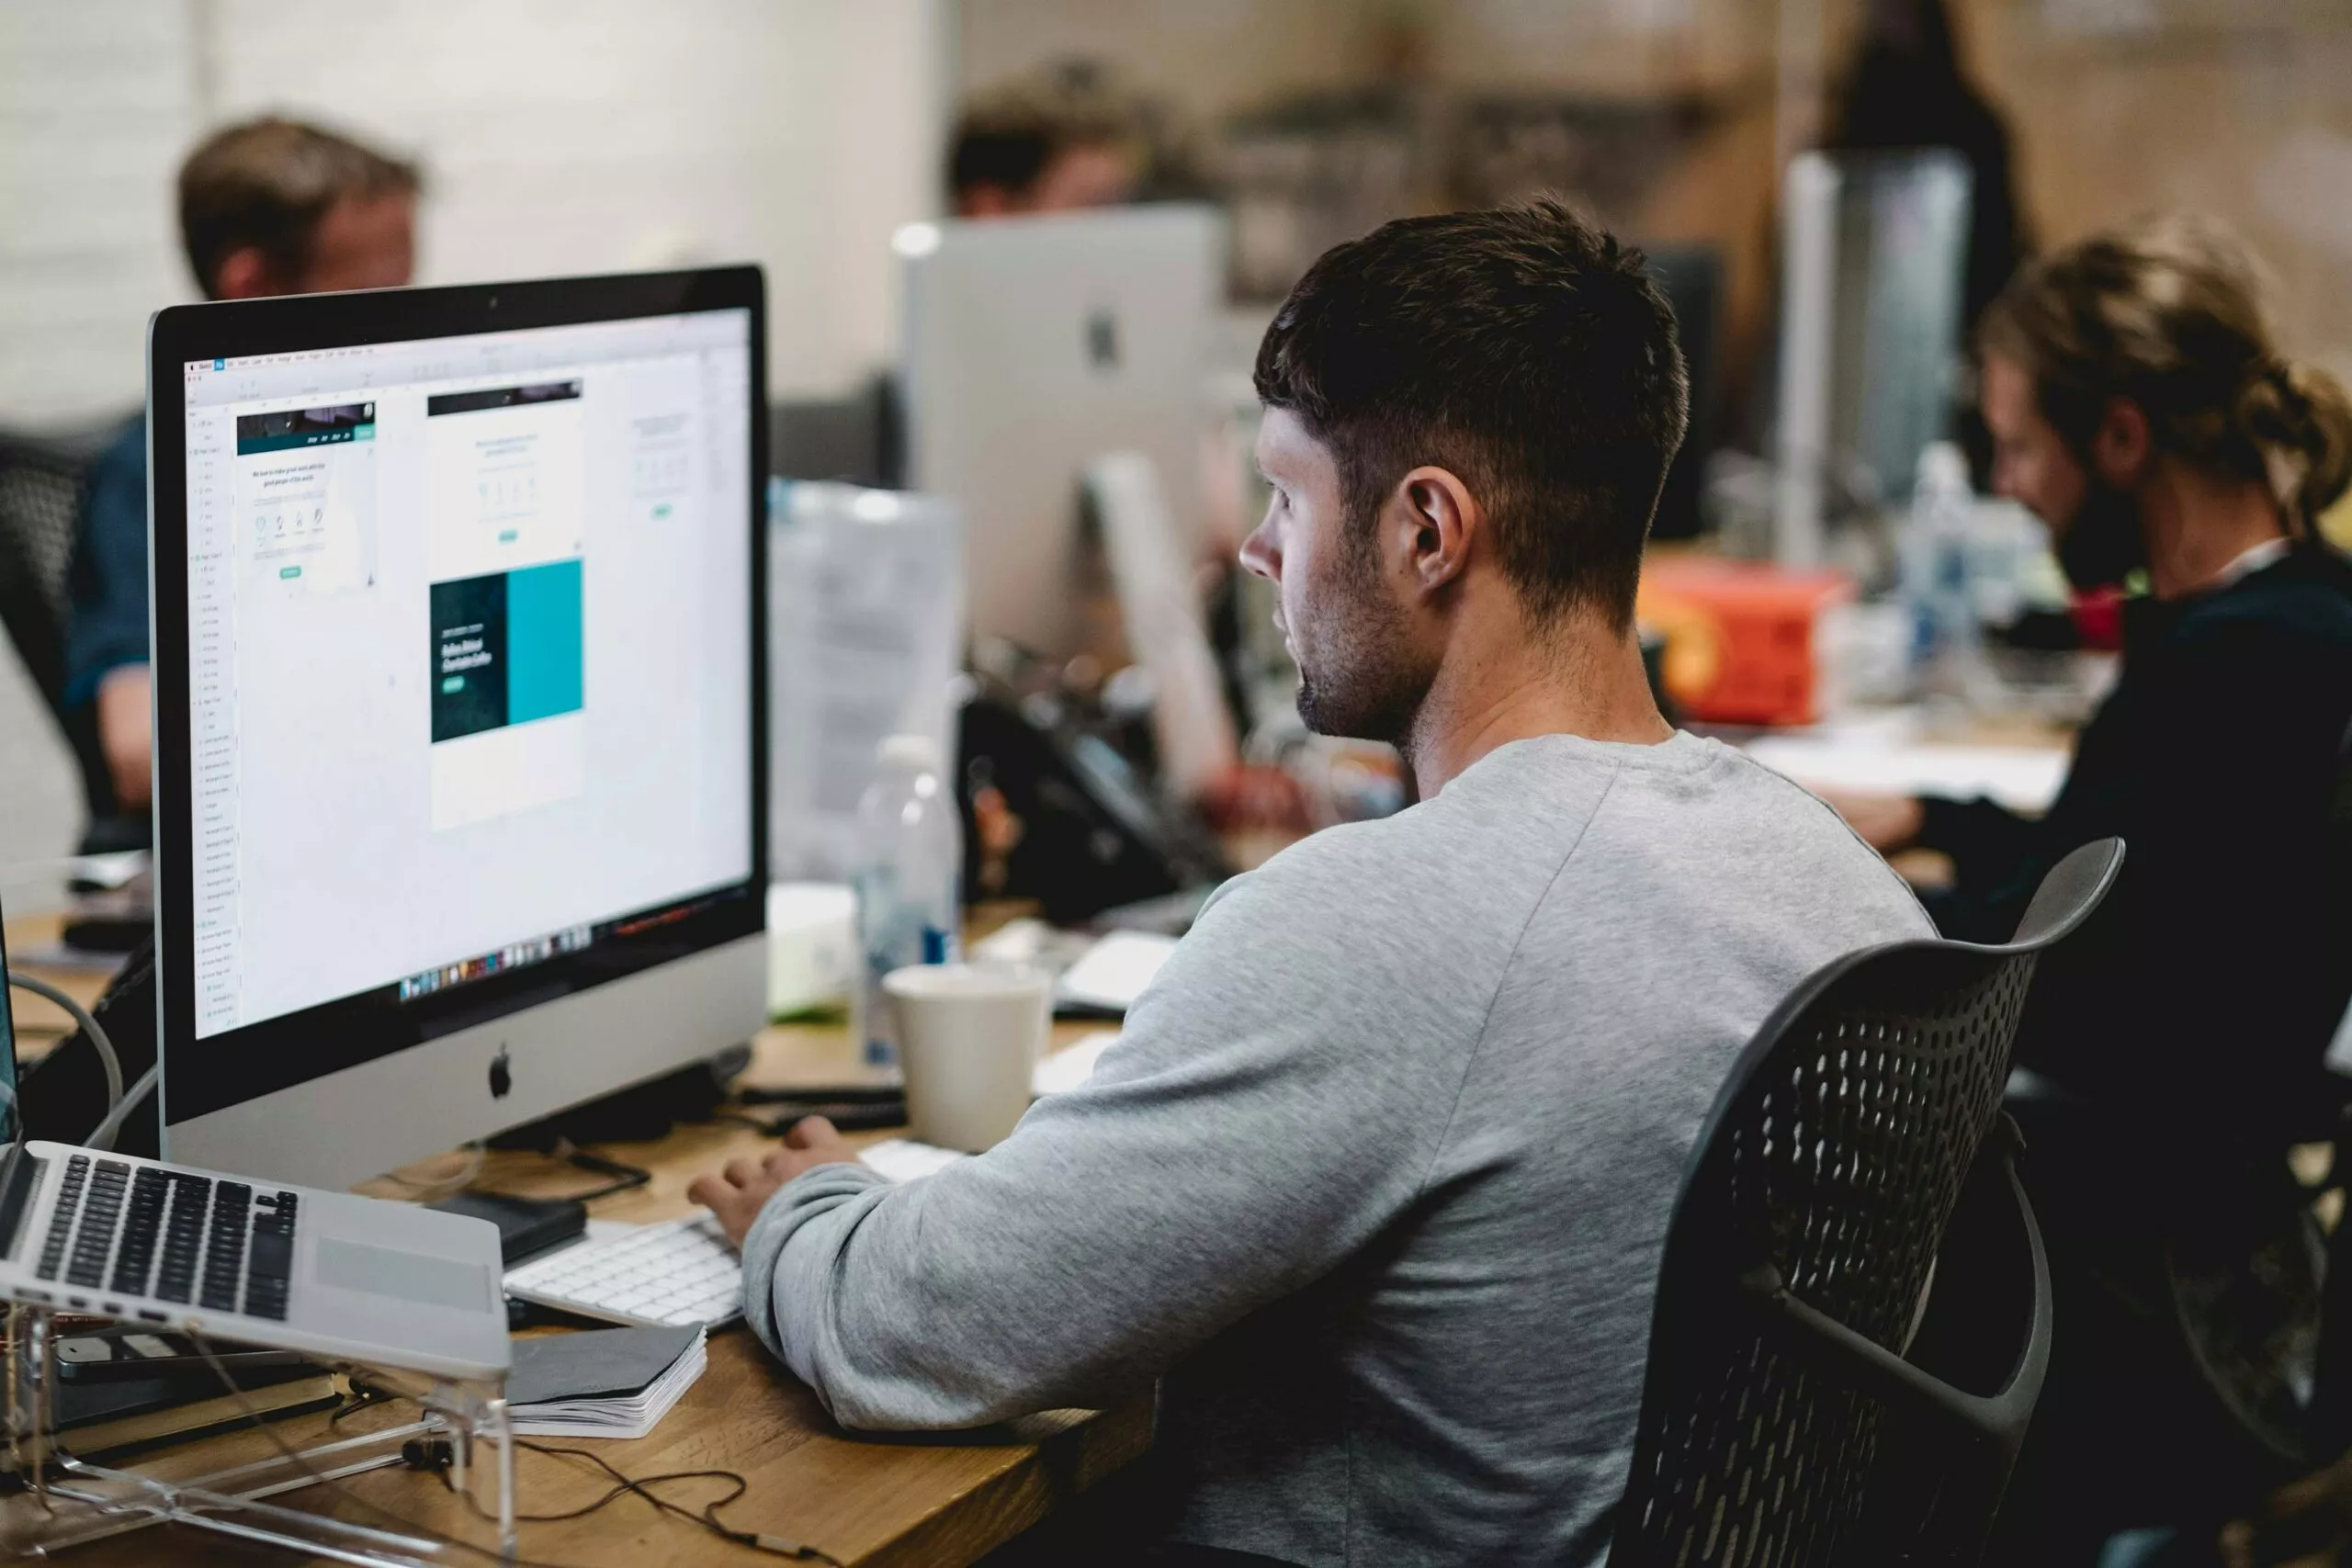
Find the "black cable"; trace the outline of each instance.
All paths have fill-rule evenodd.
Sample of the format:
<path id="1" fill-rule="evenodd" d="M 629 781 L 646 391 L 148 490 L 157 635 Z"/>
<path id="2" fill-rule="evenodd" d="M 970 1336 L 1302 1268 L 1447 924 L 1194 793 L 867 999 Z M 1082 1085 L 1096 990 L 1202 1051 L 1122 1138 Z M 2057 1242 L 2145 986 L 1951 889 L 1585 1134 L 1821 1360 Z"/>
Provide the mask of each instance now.
<path id="1" fill-rule="evenodd" d="M 792 1105 L 803 1103 L 866 1104 L 903 1101 L 904 1088 L 893 1085 L 845 1085 L 795 1088 L 765 1088 L 755 1086 L 737 1086 L 731 1097 L 741 1105 Z"/>
<path id="2" fill-rule="evenodd" d="M 418 1523 L 351 1490 L 341 1477 L 330 1477 L 320 1473 L 279 1435 L 272 1425 L 265 1422 L 204 1335 L 189 1328 L 185 1334 L 239 1406 L 241 1413 L 266 1437 L 284 1461 L 319 1485 L 397 1529 L 516 1568 L 571 1568 L 568 1565 L 511 1556 L 500 1549 L 485 1547 Z M 388 1396 L 373 1403 L 388 1403 Z"/>
<path id="3" fill-rule="evenodd" d="M 573 1201 L 585 1202 L 650 1185 L 653 1174 L 646 1168 L 619 1162 L 580 1149 L 564 1140 L 544 1152 L 546 1157 L 564 1161 L 572 1167 L 611 1179 L 604 1185 L 578 1193 L 545 1198 L 538 1194 L 501 1194 L 492 1189 L 474 1188 L 471 1184 L 481 1172 L 482 1162 L 480 1158 L 458 1182 L 459 1190 L 555 1202 Z M 438 1183 L 416 1184 L 429 1187 Z"/>
<path id="4" fill-rule="evenodd" d="M 717 1469 L 677 1472 L 631 1478 L 592 1450 L 537 1443 L 517 1437 L 516 1447 L 553 1457 L 571 1457 L 593 1463 L 615 1483 L 594 1503 L 558 1515 L 517 1516 L 518 1522 L 556 1522 L 587 1517 L 625 1495 L 635 1494 L 660 1511 L 683 1517 L 735 1544 L 842 1567 L 838 1560 L 806 1543 L 771 1544 L 775 1539 L 729 1526 L 718 1517 L 718 1510 L 740 1500 L 751 1490 L 748 1479 L 739 1472 Z M 655 1495 L 649 1488 L 670 1481 L 719 1479 L 731 1484 L 729 1494 L 707 1503 L 700 1510 L 692 1510 Z M 477 1499 L 458 1491 L 444 1471 L 445 1484 L 480 1516 L 489 1517 Z"/>
<path id="5" fill-rule="evenodd" d="M 659 1508 L 688 1518 L 727 1540 L 762 1551 L 818 1561 L 833 1568 L 845 1568 L 839 1561 L 818 1548 L 803 1543 L 789 1543 L 790 1551 L 773 1543 L 775 1538 L 727 1526 L 718 1516 L 718 1510 L 741 1499 L 751 1488 L 747 1478 L 730 1471 L 681 1472 L 632 1481 L 600 1455 L 585 1450 L 561 1449 L 516 1439 L 520 1446 L 551 1455 L 570 1455 L 590 1461 L 622 1486 L 634 1491 Z M 722 1477 L 732 1482 L 735 1489 L 725 1497 L 707 1502 L 698 1513 L 691 1513 L 642 1489 L 651 1483 L 673 1479 Z"/>
<path id="6" fill-rule="evenodd" d="M 584 1202 L 650 1185 L 653 1175 L 649 1169 L 613 1160 L 571 1145 L 566 1142 L 554 1152 L 575 1168 L 611 1178 L 607 1184 L 581 1193 L 566 1195 L 568 1201 Z"/>
<path id="7" fill-rule="evenodd" d="M 892 1101 L 796 1104 L 764 1119 L 738 1109 L 723 1109 L 712 1113 L 711 1121 L 743 1124 L 773 1136 L 781 1136 L 797 1122 L 809 1116 L 823 1116 L 840 1132 L 887 1130 L 909 1126 L 909 1115 L 903 1099 Z"/>
<path id="8" fill-rule="evenodd" d="M 578 1517 L 606 1506 L 623 1494 L 635 1492 L 662 1511 L 675 1514 L 738 1545 L 780 1556 L 844 1568 L 838 1560 L 814 1547 L 758 1532 L 733 1529 L 716 1518 L 716 1509 L 741 1498 L 751 1485 L 740 1472 L 718 1471 L 673 1472 L 633 1481 L 600 1457 L 583 1450 L 555 1449 L 510 1436 L 516 1447 L 554 1455 L 570 1454 L 591 1461 L 618 1483 L 594 1505 L 574 1513 L 537 1518 L 517 1513 L 515 1524 Z M 256 1410 L 204 1335 L 188 1329 L 187 1337 L 246 1417 L 277 1449 L 281 1459 L 311 1481 L 397 1528 L 513 1568 L 571 1568 L 562 1564 L 513 1555 L 422 1525 L 351 1490 L 341 1478 L 320 1474 Z M 722 1477 L 735 1483 L 735 1490 L 697 1514 L 642 1489 L 646 1484 L 687 1478 Z M 365 1394 L 330 1418 L 330 1424 L 357 1408 L 410 1396 L 366 1386 Z M 477 1515 L 492 1518 L 469 1494 L 458 1493 Z M 444 1471 L 444 1485 L 457 1491 Z"/>
<path id="9" fill-rule="evenodd" d="M 354 1378 L 347 1378 L 351 1390 L 350 1396 L 329 1416 L 329 1426 L 334 1427 L 349 1416 L 392 1402 L 397 1396 L 390 1391 Z"/>
<path id="10" fill-rule="evenodd" d="M 658 1497 L 643 1489 L 672 1481 L 693 1479 L 718 1479 L 731 1483 L 735 1490 L 707 1506 L 708 1511 L 736 1501 L 748 1491 L 748 1480 L 736 1472 L 717 1470 L 668 1472 L 631 1479 L 586 1450 L 558 1448 L 516 1438 L 517 1448 L 551 1456 L 569 1456 L 591 1460 L 605 1471 L 615 1483 L 595 1501 L 570 1510 L 549 1514 L 515 1515 L 516 1523 L 543 1523 L 569 1521 L 592 1515 L 624 1495 L 635 1493 L 662 1511 L 680 1513 L 696 1524 L 711 1525 L 712 1521 Z M 476 1516 L 492 1521 L 495 1518 L 469 1494 L 458 1491 L 447 1468 L 439 1472 L 447 1490 L 462 1500 Z M 721 1524 L 715 1527 L 733 1539 L 733 1533 Z"/>

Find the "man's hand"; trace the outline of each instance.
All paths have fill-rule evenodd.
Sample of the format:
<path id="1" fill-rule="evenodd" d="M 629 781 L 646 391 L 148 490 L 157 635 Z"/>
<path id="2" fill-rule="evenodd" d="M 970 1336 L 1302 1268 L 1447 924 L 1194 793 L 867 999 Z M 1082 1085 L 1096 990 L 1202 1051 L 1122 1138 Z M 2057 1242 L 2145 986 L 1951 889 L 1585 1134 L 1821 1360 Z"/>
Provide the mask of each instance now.
<path id="1" fill-rule="evenodd" d="M 784 1145 L 760 1160 L 736 1159 L 720 1171 L 698 1177 L 687 1189 L 687 1198 L 712 1210 L 729 1239 L 739 1247 L 770 1197 L 797 1177 L 820 1165 L 857 1162 L 855 1153 L 826 1118 L 814 1116 L 799 1121 L 785 1134 Z"/>

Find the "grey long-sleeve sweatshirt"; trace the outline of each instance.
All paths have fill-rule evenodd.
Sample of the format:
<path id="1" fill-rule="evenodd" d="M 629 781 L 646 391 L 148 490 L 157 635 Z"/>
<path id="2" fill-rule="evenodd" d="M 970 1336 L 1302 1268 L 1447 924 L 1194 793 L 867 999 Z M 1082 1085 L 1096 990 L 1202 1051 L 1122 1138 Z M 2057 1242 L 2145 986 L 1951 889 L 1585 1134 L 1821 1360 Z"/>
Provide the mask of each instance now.
<path id="1" fill-rule="evenodd" d="M 1701 1122 L 1739 1050 L 1776 1001 L 1812 969 L 1855 947 L 1933 934 L 1908 890 L 1825 806 L 1720 744 L 1681 734 L 1653 747 L 1553 736 L 1503 747 L 1397 818 L 1319 833 L 1221 890 L 1140 1002 L 1086 1087 L 1039 1102 L 1002 1145 L 933 1176 L 898 1187 L 859 1166 L 819 1167 L 776 1194 L 745 1242 L 749 1323 L 851 1428 L 948 1428 L 1100 1400 L 1162 1375 L 1157 1455 L 1178 1483 L 1177 1538 L 1310 1564 L 1598 1563 L 1630 1461 L 1657 1269 L 1676 1189 Z"/>

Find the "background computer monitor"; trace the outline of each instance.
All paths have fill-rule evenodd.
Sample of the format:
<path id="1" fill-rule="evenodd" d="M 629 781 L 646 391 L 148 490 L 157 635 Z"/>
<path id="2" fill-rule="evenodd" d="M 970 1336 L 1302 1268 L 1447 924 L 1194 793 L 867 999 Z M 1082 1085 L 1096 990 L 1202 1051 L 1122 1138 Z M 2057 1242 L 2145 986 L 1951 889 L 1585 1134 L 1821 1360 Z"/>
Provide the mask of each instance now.
<path id="1" fill-rule="evenodd" d="M 1225 219 L 1210 207 L 1165 206 L 910 226 L 896 240 L 906 275 L 902 390 L 909 484 L 956 502 L 965 517 L 970 628 L 1053 658 L 1079 651 L 1085 583 L 1080 525 L 1084 471 L 1097 458 L 1123 449 L 1144 453 L 1156 468 L 1180 547 L 1189 559 L 1200 537 L 1202 439 L 1212 412 L 1204 382 L 1223 290 L 1227 250 Z"/>
<path id="2" fill-rule="evenodd" d="M 1774 536 L 1774 558 L 1786 567 L 1809 568 L 1825 559 L 1824 529 L 1841 513 L 1908 502 L 1921 450 L 1948 433 L 1957 390 L 1973 179 L 1967 163 L 1948 148 L 1919 151 L 1800 154 L 1788 167 L 1784 212 Z"/>
<path id="3" fill-rule="evenodd" d="M 6 961 L 5 937 L 0 937 L 0 1146 L 15 1143 L 20 1132 L 16 1046 L 13 1021 L 13 995 L 6 981 Z"/>
<path id="4" fill-rule="evenodd" d="M 1702 497 L 1705 466 L 1717 443 L 1716 413 L 1719 392 L 1716 367 L 1723 283 L 1721 250 L 1713 245 L 1668 243 L 1643 247 L 1666 293 L 1674 314 L 1689 381 L 1689 423 L 1685 439 L 1665 478 L 1652 528 L 1653 538 L 1683 539 L 1700 535 L 1705 528 Z"/>
<path id="5" fill-rule="evenodd" d="M 763 287 L 754 267 L 284 299 L 165 310 L 151 329 L 158 932 L 164 1143 L 170 1158 L 293 1181 L 339 1185 L 658 1074 L 748 1039 L 763 1021 L 764 844 Z"/>

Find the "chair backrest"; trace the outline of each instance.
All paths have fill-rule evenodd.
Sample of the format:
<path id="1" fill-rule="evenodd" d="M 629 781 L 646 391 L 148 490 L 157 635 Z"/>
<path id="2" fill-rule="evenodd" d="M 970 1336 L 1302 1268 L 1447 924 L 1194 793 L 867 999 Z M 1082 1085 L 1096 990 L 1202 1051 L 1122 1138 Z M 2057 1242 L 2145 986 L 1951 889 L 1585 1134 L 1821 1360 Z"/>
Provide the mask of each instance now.
<path id="1" fill-rule="evenodd" d="M 2333 892 L 2321 917 L 2327 922 L 2335 953 L 2352 952 L 2352 724 L 2347 726 L 2339 749 L 2327 802 L 2322 850 L 2325 886 Z M 2339 977 L 2338 1026 L 2334 1046 L 2328 1053 L 2329 1064 L 2339 1072 L 2352 1070 L 2352 1063 L 2341 1059 L 2352 1051 L 2352 964 L 2346 964 Z"/>
<path id="2" fill-rule="evenodd" d="M 69 611 L 68 582 L 93 456 L 82 443 L 0 434 L 0 617 L 29 673 L 54 712 L 62 716 L 64 682 L 64 647 Z"/>
<path id="3" fill-rule="evenodd" d="M 2051 873 L 2012 945 L 1992 947 L 1920 940 L 1850 953 L 1808 977 L 1761 1026 L 1717 1100 L 1689 1166 L 1662 1258 L 1636 1450 L 1611 1559 L 1613 1568 L 1736 1563 L 1741 1568 L 1812 1568 L 1846 1562 L 1973 1561 L 2023 1433 L 2048 1351 L 2047 1278 L 2018 1190 L 2033 1283 L 2030 1325 L 1998 1359 L 2011 1384 L 1993 1398 L 1951 1389 L 1901 1359 L 1926 1304 L 1937 1259 L 1964 1190 L 1986 1186 L 1978 1163 L 1996 1118 L 2037 955 L 2080 924 L 2113 883 L 2122 847 L 2112 839 L 2078 850 Z M 1953 1453 L 1986 1448 L 1993 1474 L 1952 1495 L 1991 1494 L 1977 1521 L 1911 1519 L 1907 1529 L 1942 1531 L 1961 1543 L 1949 1556 L 1889 1555 L 1874 1498 L 1902 1456 L 1881 1452 L 1883 1441 L 1951 1419 Z"/>
<path id="4" fill-rule="evenodd" d="M 124 428 L 121 419 L 78 433 L 39 436 L 0 432 L 0 622 L 62 734 L 81 776 L 88 818 L 85 849 L 125 848 L 144 840 L 145 818 L 123 818 L 89 705 L 70 712 L 66 707 L 67 639 L 71 615 L 71 576 L 81 536 L 90 478 L 99 456 Z"/>

